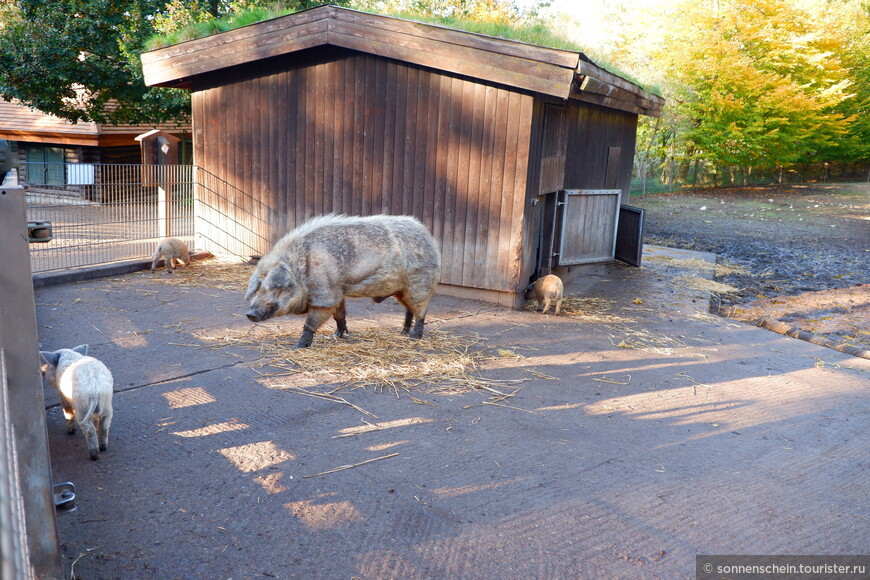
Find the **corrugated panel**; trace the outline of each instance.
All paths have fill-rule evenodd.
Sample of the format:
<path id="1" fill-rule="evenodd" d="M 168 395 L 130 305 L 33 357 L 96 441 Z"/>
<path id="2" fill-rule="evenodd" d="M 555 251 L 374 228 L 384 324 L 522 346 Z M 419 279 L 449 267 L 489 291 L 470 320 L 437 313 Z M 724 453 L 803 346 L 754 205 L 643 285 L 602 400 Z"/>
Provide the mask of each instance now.
<path id="1" fill-rule="evenodd" d="M 377 213 L 410 214 L 420 218 L 434 235 L 442 251 L 443 283 L 497 290 L 515 290 L 518 280 L 521 245 L 520 237 L 526 182 L 533 97 L 391 60 L 339 49 L 311 53 L 308 61 L 276 59 L 215 79 L 194 92 L 196 163 L 267 205 L 265 238 L 273 239 L 313 216 L 328 212 L 368 215 Z"/>

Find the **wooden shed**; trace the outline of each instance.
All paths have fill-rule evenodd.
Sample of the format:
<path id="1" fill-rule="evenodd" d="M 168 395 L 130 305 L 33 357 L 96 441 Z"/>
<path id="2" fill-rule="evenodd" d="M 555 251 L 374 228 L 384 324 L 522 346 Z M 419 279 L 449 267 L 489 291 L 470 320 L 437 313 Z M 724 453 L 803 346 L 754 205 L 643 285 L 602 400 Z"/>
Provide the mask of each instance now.
<path id="1" fill-rule="evenodd" d="M 613 259 L 620 200 L 629 190 L 638 114 L 659 116 L 664 100 L 595 65 L 581 53 L 547 48 L 332 6 L 320 7 L 142 54 L 146 84 L 192 90 L 194 158 L 202 176 L 226 184 L 227 199 L 201 205 L 200 211 L 213 209 L 197 242 L 214 252 L 245 236 L 252 254 L 267 252 L 273 241 L 311 216 L 329 212 L 363 215 L 382 213 L 414 215 L 422 220 L 438 241 L 442 254 L 442 292 L 519 306 L 525 286 L 537 275 L 574 264 Z"/>

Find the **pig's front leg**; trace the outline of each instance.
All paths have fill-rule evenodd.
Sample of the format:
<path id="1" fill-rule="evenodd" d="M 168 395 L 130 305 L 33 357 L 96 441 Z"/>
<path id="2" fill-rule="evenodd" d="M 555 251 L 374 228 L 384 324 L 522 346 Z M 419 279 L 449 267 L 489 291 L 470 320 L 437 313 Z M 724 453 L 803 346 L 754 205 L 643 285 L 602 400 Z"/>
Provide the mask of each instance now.
<path id="1" fill-rule="evenodd" d="M 303 331 L 299 340 L 293 349 L 308 348 L 312 343 L 314 334 L 331 316 L 332 310 L 321 308 L 312 308 L 309 312 L 303 327 Z"/>

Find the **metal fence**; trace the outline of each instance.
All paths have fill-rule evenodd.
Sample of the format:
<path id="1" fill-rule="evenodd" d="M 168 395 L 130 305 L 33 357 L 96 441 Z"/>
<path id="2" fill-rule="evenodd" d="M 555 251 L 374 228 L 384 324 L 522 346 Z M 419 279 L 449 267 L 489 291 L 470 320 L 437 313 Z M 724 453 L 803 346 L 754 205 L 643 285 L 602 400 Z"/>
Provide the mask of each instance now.
<path id="1" fill-rule="evenodd" d="M 240 257 L 244 258 L 263 255 L 270 246 L 270 232 L 275 229 L 279 231 L 283 230 L 284 223 L 272 223 L 280 219 L 282 212 L 275 208 L 271 208 L 257 197 L 234 186 L 225 180 L 197 166 L 195 174 L 196 185 L 194 210 L 195 220 L 195 243 L 197 248 L 206 250 L 216 255 Z"/>
<path id="2" fill-rule="evenodd" d="M 270 219 L 280 214 L 255 197 L 211 173 L 192 165 L 67 164 L 52 173 L 66 176 L 64 185 L 31 185 L 27 192 L 27 220 L 51 222 L 53 238 L 50 242 L 30 244 L 32 273 L 45 273 L 123 261 L 150 258 L 158 240 L 169 236 L 181 239 L 192 249 L 204 250 L 216 255 L 243 258 L 262 255 L 269 246 Z M 23 167 L 22 175 L 34 168 Z"/>
<path id="3" fill-rule="evenodd" d="M 631 194 L 656 194 L 691 189 L 725 187 L 785 186 L 793 184 L 842 182 L 870 182 L 870 161 L 866 160 L 857 162 L 801 164 L 785 167 L 764 170 L 756 168 L 736 167 L 716 167 L 699 161 L 680 165 L 672 163 L 659 166 L 657 170 L 651 169 L 647 172 L 646 180 L 634 174 L 631 184 Z"/>
<path id="4" fill-rule="evenodd" d="M 147 257 L 151 255 L 158 239 L 172 235 L 191 245 L 194 237 L 194 167 L 187 165 L 168 166 L 92 164 L 82 166 L 70 165 L 58 170 L 68 176 L 64 185 L 37 185 L 27 190 L 27 220 L 32 221 L 51 221 L 54 236 L 51 242 L 31 245 L 31 266 L 34 274 Z"/>
<path id="5" fill-rule="evenodd" d="M 12 412 L 10 407 L 4 350 L 0 348 L 0 578 L 28 579 L 33 578 L 29 563 L 30 557 L 27 544 L 25 517 L 23 503 L 23 492 L 20 482 L 18 467 L 19 460 L 12 420 Z"/>

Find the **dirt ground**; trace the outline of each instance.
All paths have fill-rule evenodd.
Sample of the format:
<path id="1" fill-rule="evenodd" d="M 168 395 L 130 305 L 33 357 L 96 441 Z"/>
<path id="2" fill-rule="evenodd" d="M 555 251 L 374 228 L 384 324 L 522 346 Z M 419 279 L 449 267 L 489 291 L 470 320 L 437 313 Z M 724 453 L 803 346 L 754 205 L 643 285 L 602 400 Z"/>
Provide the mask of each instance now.
<path id="1" fill-rule="evenodd" d="M 319 579 L 694 578 L 699 554 L 863 554 L 870 545 L 870 486 L 865 452 L 870 444 L 870 361 L 709 314 L 712 255 L 650 247 L 641 268 L 613 264 L 589 266 L 567 288 L 566 314 L 558 317 L 437 295 L 432 303 L 423 341 L 386 341 L 399 331 L 403 315 L 396 303 L 353 300 L 347 309 L 351 338 L 337 345 L 327 333 L 317 336 L 309 359 L 292 359 L 286 344 L 296 340 L 303 320 L 291 316 L 255 326 L 244 317 L 242 272 L 201 262 L 175 275 L 141 273 L 37 289 L 37 311 L 42 349 L 86 344 L 115 374 L 115 412 L 108 452 L 90 462 L 81 435 L 68 436 L 55 394 L 46 390 L 54 480 L 76 484 L 78 509 L 57 518 L 66 573 L 79 579 Z M 345 358 L 356 350 L 374 355 L 366 362 Z M 385 373 L 361 376 L 360 370 L 380 367 Z"/>
<path id="2" fill-rule="evenodd" d="M 733 291 L 716 293 L 713 310 L 723 316 L 750 323 L 766 318 L 824 337 L 853 351 L 870 351 L 870 183 L 851 183 L 727 189 L 687 193 L 633 197 L 630 203 L 647 210 L 645 239 L 648 243 L 717 253 L 722 267 L 715 275 L 715 280 L 731 287 Z"/>

